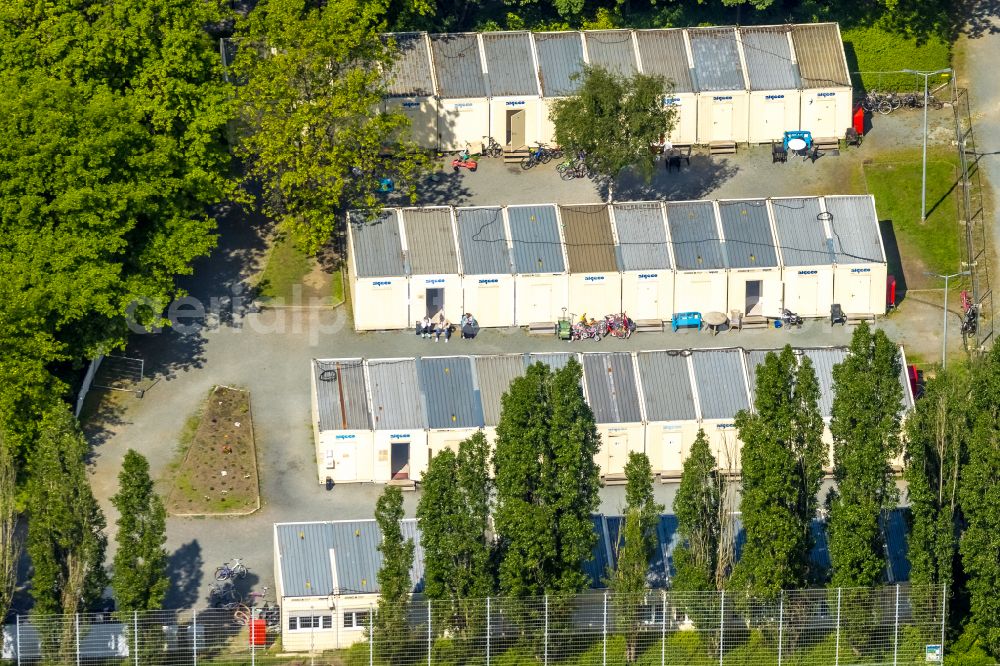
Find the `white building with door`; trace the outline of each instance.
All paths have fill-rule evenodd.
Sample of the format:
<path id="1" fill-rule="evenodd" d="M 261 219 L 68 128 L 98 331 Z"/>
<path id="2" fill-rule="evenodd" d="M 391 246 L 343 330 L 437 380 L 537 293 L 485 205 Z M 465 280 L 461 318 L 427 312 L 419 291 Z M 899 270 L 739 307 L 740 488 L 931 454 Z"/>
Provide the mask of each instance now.
<path id="1" fill-rule="evenodd" d="M 554 125 L 550 117 L 555 100 L 576 94 L 580 81 L 573 76 L 582 72 L 585 62 L 582 32 L 537 32 L 532 34 L 538 68 L 538 76 L 542 94 L 539 142 L 555 144 Z"/>
<path id="2" fill-rule="evenodd" d="M 669 235 L 675 267 L 674 286 L 674 312 L 726 312 L 728 305 L 728 283 L 726 258 L 721 229 L 718 223 L 714 202 L 709 201 L 691 201 L 687 202 L 666 202 L 665 207 Z"/>
<path id="3" fill-rule="evenodd" d="M 411 358 L 368 359 L 365 366 L 370 394 L 370 411 L 373 428 L 375 482 L 409 484 L 421 479 L 428 462 L 427 429 L 427 412 L 417 373 L 416 362 Z"/>
<path id="4" fill-rule="evenodd" d="M 602 478 L 607 481 L 624 479 L 625 466 L 630 453 L 643 453 L 645 446 L 645 429 L 640 397 L 640 386 L 634 364 L 634 358 L 630 352 L 614 352 L 610 353 L 583 353 L 583 358 L 585 396 L 593 412 L 601 440 L 601 447 L 596 461 L 600 468 Z"/>
<path id="5" fill-rule="evenodd" d="M 800 125 L 801 81 L 792 45 L 791 36 L 787 26 L 752 26 L 738 29 L 746 64 L 749 84 L 749 119 L 748 139 L 751 144 L 783 140 L 785 131 L 798 130 Z"/>
<path id="6" fill-rule="evenodd" d="M 472 360 L 469 356 L 426 356 L 416 360 L 421 390 L 427 411 L 428 425 L 427 443 L 428 449 L 428 459 L 446 449 L 458 452 L 459 443 L 484 427 L 483 411 Z"/>
<path id="7" fill-rule="evenodd" d="M 509 327 L 515 324 L 515 282 L 509 237 L 506 227 L 503 208 L 499 207 L 455 208 L 455 217 L 462 263 L 462 287 L 464 310 L 474 316 L 481 327 Z"/>
<path id="8" fill-rule="evenodd" d="M 823 202 L 825 208 L 827 223 L 831 231 L 835 261 L 834 276 L 834 302 L 839 304 L 845 314 L 868 314 L 883 315 L 886 310 L 887 278 L 887 262 L 873 196 L 869 195 L 825 196 Z"/>
<path id="9" fill-rule="evenodd" d="M 312 418 L 319 482 L 323 483 L 330 479 L 334 484 L 375 481 L 373 429 L 369 413 L 367 384 L 362 358 L 314 359 L 312 363 Z"/>
<path id="10" fill-rule="evenodd" d="M 749 316 L 780 316 L 783 305 L 783 290 L 782 273 L 768 207 L 766 199 L 746 199 L 742 200 L 720 200 L 717 205 L 723 234 L 728 265 L 728 314 L 736 311 Z"/>
<path id="11" fill-rule="evenodd" d="M 567 306 L 567 288 L 566 259 L 555 205 L 525 205 L 506 207 L 515 273 L 515 325 L 522 326 L 537 322 L 555 322 Z"/>
<path id="12" fill-rule="evenodd" d="M 637 352 L 636 359 L 643 399 L 646 423 L 645 432 L 645 451 L 651 462 L 653 473 L 663 478 L 679 478 L 700 427 L 695 400 L 689 352 L 682 350 Z"/>
<path id="13" fill-rule="evenodd" d="M 348 279 L 353 307 L 354 328 L 358 331 L 404 329 L 411 325 L 409 317 L 409 282 L 405 263 L 404 250 L 397 210 L 388 209 L 379 214 L 375 219 L 369 219 L 365 212 L 351 211 L 348 215 Z"/>
<path id="14" fill-rule="evenodd" d="M 658 202 L 619 202 L 612 205 L 611 209 L 622 267 L 621 309 L 633 319 L 650 319 L 669 320 L 674 312 L 674 273 L 662 204 Z"/>
<path id="15" fill-rule="evenodd" d="M 690 357 L 693 379 L 701 426 L 705 432 L 712 450 L 720 469 L 738 471 L 740 467 L 740 443 L 735 425 L 735 417 L 738 411 L 751 409 L 746 367 L 744 361 L 744 355 L 742 349 L 714 349 L 710 350 L 693 350 Z"/>
<path id="16" fill-rule="evenodd" d="M 400 210 L 407 250 L 406 254 L 410 275 L 410 320 L 413 324 L 427 316 L 435 319 L 442 314 L 454 324 L 458 323 L 464 311 L 462 279 L 455 232 L 451 208 L 446 206 L 438 207 L 406 208 Z"/>
<path id="17" fill-rule="evenodd" d="M 728 142 L 745 143 L 748 138 L 748 120 L 749 90 L 742 50 L 735 27 L 721 28 L 692 28 L 687 30 L 692 58 L 694 76 L 698 93 L 698 142 L 704 144 L 716 142 Z"/>
<path id="18" fill-rule="evenodd" d="M 814 138 L 843 138 L 847 129 L 852 126 L 853 98 L 851 79 L 838 23 L 794 24 L 790 28 L 794 51 L 799 69 L 802 83 L 801 104 L 801 129 L 810 131 Z"/>
<path id="19" fill-rule="evenodd" d="M 698 101 L 694 85 L 689 46 L 683 29 L 650 29 L 634 31 L 640 69 L 644 74 L 664 76 L 671 88 L 664 98 L 664 104 L 676 109 L 675 125 L 667 137 L 674 145 L 689 145 L 697 142 L 697 127 Z"/>
<path id="20" fill-rule="evenodd" d="M 833 244 L 826 221 L 821 197 L 793 197 L 789 198 L 776 198 L 769 200 L 781 260 L 785 307 L 804 317 L 829 317 L 831 305 L 834 301 L 834 265 Z"/>
<path id="21" fill-rule="evenodd" d="M 578 315 L 586 313 L 591 317 L 598 319 L 608 314 L 622 312 L 622 291 L 621 272 L 616 254 L 614 237 L 609 212 L 609 206 L 605 204 L 560 205 L 559 212 L 568 263 L 568 291 L 567 304 L 570 311 Z"/>
<path id="22" fill-rule="evenodd" d="M 534 145 L 541 140 L 541 117 L 543 108 L 531 32 L 487 32 L 480 35 L 490 91 L 490 132 L 493 138 L 504 147 L 515 150 Z"/>
<path id="23" fill-rule="evenodd" d="M 437 148 L 438 142 L 438 129 L 439 107 L 432 72 L 429 43 L 426 33 L 394 33 L 382 37 L 393 45 L 397 52 L 396 58 L 386 73 L 388 95 L 383 103 L 387 112 L 401 112 L 410 122 L 409 137 L 420 146 Z"/>
<path id="24" fill-rule="evenodd" d="M 490 96 L 478 34 L 472 33 L 430 34 L 431 53 L 439 102 L 438 136 L 440 151 L 459 151 L 469 147 L 474 153 L 484 136 L 490 135 Z"/>

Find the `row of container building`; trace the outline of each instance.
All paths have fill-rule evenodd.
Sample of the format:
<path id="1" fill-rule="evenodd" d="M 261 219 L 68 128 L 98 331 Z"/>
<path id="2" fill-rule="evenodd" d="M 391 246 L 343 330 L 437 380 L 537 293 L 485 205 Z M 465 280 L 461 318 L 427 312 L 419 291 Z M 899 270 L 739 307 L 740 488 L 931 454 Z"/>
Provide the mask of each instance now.
<path id="1" fill-rule="evenodd" d="M 419 482 L 432 456 L 446 448 L 457 450 L 459 443 L 481 429 L 492 443 L 501 414 L 501 399 L 514 379 L 523 375 L 530 364 L 540 362 L 558 370 L 574 358 L 583 366 L 582 390 L 595 418 L 602 443 L 596 460 L 606 481 L 622 476 L 629 452 L 646 452 L 656 476 L 676 479 L 699 429 L 704 429 L 721 469 L 740 470 L 739 445 L 733 420 L 739 410 L 753 410 L 757 368 L 769 350 L 721 349 L 626 352 L 554 353 L 378 359 L 317 359 L 312 362 L 312 414 L 319 483 L 390 482 Z M 847 357 L 846 348 L 797 349 L 800 358 L 810 358 L 821 388 L 820 406 L 824 419 L 829 422 L 833 397 L 833 368 Z M 913 393 L 906 374 L 900 372 L 904 411 L 913 406 Z"/>
<path id="2" fill-rule="evenodd" d="M 553 321 L 567 313 L 599 315 L 624 311 L 634 319 L 669 319 L 675 312 L 737 311 L 745 315 L 777 316 L 784 307 L 806 317 L 827 317 L 834 302 L 848 314 L 884 314 L 886 305 L 887 262 L 873 197 L 869 195 L 674 202 L 621 202 L 612 204 L 437 207 L 386 209 L 373 221 L 360 213 L 349 213 L 349 278 L 356 330 L 408 329 L 417 320 L 443 312 L 454 323 L 467 311 L 484 327 L 518 326 Z"/>
<path id="3" fill-rule="evenodd" d="M 554 128 L 549 116 L 554 101 L 577 93 L 583 64 L 595 65 L 625 75 L 640 73 L 664 76 L 672 85 L 663 102 L 677 109 L 677 121 L 669 137 L 674 144 L 726 142 L 758 143 L 781 139 L 785 130 L 810 130 L 815 137 L 842 137 L 851 124 L 852 88 L 839 27 L 835 22 L 797 25 L 634 30 L 600 30 L 576 32 L 503 32 L 440 34 L 409 33 L 385 35 L 399 49 L 396 61 L 388 72 L 386 109 L 402 111 L 411 121 L 412 138 L 423 147 L 456 151 L 490 136 L 511 148 L 554 141 Z"/>

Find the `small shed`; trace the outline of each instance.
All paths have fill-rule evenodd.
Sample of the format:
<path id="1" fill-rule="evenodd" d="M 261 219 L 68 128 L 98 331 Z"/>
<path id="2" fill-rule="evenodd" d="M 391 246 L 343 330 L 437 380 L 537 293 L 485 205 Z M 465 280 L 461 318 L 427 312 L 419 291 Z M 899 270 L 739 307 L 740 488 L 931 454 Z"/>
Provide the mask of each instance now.
<path id="1" fill-rule="evenodd" d="M 668 138 L 675 145 L 693 144 L 697 142 L 697 99 L 684 29 L 651 29 L 635 31 L 637 49 L 641 71 L 648 75 L 659 75 L 666 78 L 670 87 L 668 94 L 664 98 L 664 103 L 676 109 L 677 113 L 674 127 Z"/>
<path id="2" fill-rule="evenodd" d="M 440 101 L 439 106 L 438 134 L 440 150 L 458 151 L 470 146 L 478 146 L 490 132 L 490 118 L 489 93 L 479 39 L 477 33 L 430 34 L 432 58 Z"/>
<path id="3" fill-rule="evenodd" d="M 411 139 L 423 148 L 438 149 L 438 121 L 439 115 L 438 100 L 435 93 L 431 64 L 429 44 L 425 33 L 393 33 L 382 38 L 396 50 L 396 58 L 386 72 L 388 94 L 384 102 L 386 111 L 403 113 L 410 121 L 409 133 Z"/>
<path id="4" fill-rule="evenodd" d="M 514 325 L 515 283 L 509 241 L 502 207 L 476 207 L 472 208 L 455 208 L 455 216 L 463 270 L 462 285 L 464 309 L 475 317 L 481 327 L 505 327 Z"/>
<path id="5" fill-rule="evenodd" d="M 525 374 L 525 356 L 521 354 L 477 356 L 473 357 L 483 410 L 484 430 L 492 446 L 495 441 L 497 427 L 502 411 L 502 398 L 508 392 L 512 382 Z"/>
<path id="6" fill-rule="evenodd" d="M 687 30 L 690 46 L 698 96 L 698 142 L 705 144 L 716 142 L 746 142 L 748 137 L 748 93 L 749 85 L 746 78 L 742 51 L 735 27 L 721 28 L 693 28 Z"/>
<path id="7" fill-rule="evenodd" d="M 737 412 L 742 409 L 750 410 L 747 374 L 743 350 L 738 349 L 720 349 L 716 350 L 696 350 L 690 355 L 701 423 L 720 468 L 738 470 L 740 466 L 740 446 L 734 422 Z"/>
<path id="8" fill-rule="evenodd" d="M 490 90 L 490 131 L 494 139 L 509 149 L 516 150 L 531 146 L 540 140 L 542 106 L 533 44 L 530 32 L 485 32 L 481 36 Z"/>
<path id="9" fill-rule="evenodd" d="M 601 441 L 601 447 L 596 462 L 600 467 L 602 477 L 606 479 L 623 478 L 625 468 L 630 452 L 644 452 L 644 428 L 640 397 L 640 388 L 632 354 L 628 352 L 608 353 L 583 353 L 585 395 L 594 415 Z"/>
<path id="10" fill-rule="evenodd" d="M 833 302 L 834 266 L 833 243 L 829 237 L 821 202 L 818 197 L 773 198 L 770 203 L 781 258 L 785 307 L 804 317 L 827 317 L 830 313 L 830 306 Z"/>
<path id="11" fill-rule="evenodd" d="M 801 104 L 801 129 L 810 131 L 814 139 L 821 138 L 843 138 L 847 129 L 852 126 L 853 94 L 851 81 L 839 25 L 835 23 L 820 23 L 816 24 L 801 24 L 790 26 L 795 58 L 798 64 L 802 83 Z"/>
<path id="12" fill-rule="evenodd" d="M 370 392 L 370 412 L 374 431 L 375 453 L 375 482 L 402 482 L 419 480 L 428 462 L 427 449 L 427 415 L 419 383 L 415 361 L 411 358 L 370 360 L 366 363 L 367 381 Z"/>
<path id="13" fill-rule="evenodd" d="M 785 131 L 800 129 L 801 81 L 793 53 L 790 32 L 786 26 L 739 27 L 739 32 L 745 58 L 750 91 L 748 139 L 750 143 L 763 143 L 782 140 Z"/>
<path id="14" fill-rule="evenodd" d="M 406 329 L 411 325 L 409 314 L 409 285 L 400 230 L 398 212 L 394 209 L 385 209 L 374 219 L 370 219 L 366 213 L 359 211 L 348 212 L 348 276 L 354 313 L 354 326 L 356 331 L 395 329 Z"/>
<path id="15" fill-rule="evenodd" d="M 676 478 L 680 476 L 686 459 L 700 427 L 695 402 L 691 377 L 690 354 L 684 350 L 638 352 L 636 355 L 646 419 L 645 450 L 652 465 L 653 472 L 665 478 Z"/>
<path id="16" fill-rule="evenodd" d="M 453 323 L 458 323 L 464 311 L 462 280 L 451 207 L 406 208 L 401 210 L 410 274 L 410 321 L 415 322 L 426 316 L 436 319 L 441 313 Z"/>
<path id="17" fill-rule="evenodd" d="M 619 246 L 622 271 L 622 310 L 634 319 L 650 319 L 669 320 L 673 314 L 674 286 L 674 276 L 662 205 L 658 202 L 613 203 L 612 215 Z"/>
<path id="18" fill-rule="evenodd" d="M 369 413 L 367 385 L 362 358 L 343 359 L 313 359 L 312 364 L 312 415 L 319 483 L 324 483 L 328 478 L 335 483 L 374 482 L 374 445 L 371 419 Z"/>
<path id="19" fill-rule="evenodd" d="M 728 301 L 727 265 L 724 246 L 714 204 L 710 201 L 666 202 L 666 215 L 675 268 L 674 312 L 704 312 L 711 311 L 726 312 Z"/>
<path id="20" fill-rule="evenodd" d="M 555 205 L 525 205 L 506 207 L 512 248 L 515 274 L 515 323 L 520 327 L 535 322 L 555 322 L 567 305 L 567 286 L 566 263 Z"/>
<path id="21" fill-rule="evenodd" d="M 834 247 L 834 302 L 840 304 L 843 311 L 848 314 L 867 314 L 884 315 L 886 307 L 887 262 L 873 196 L 869 195 L 824 196 L 826 217 Z"/>
<path id="22" fill-rule="evenodd" d="M 719 200 L 718 207 L 728 262 L 728 311 L 737 311 L 752 316 L 780 316 L 783 305 L 783 288 L 780 264 L 767 203 L 764 199 L 747 200 Z"/>
<path id="23" fill-rule="evenodd" d="M 417 360 L 418 373 L 428 417 L 428 457 L 433 456 L 447 448 L 457 452 L 459 443 L 484 427 L 483 410 L 471 356 L 450 356 L 445 357 L 424 357 Z"/>
<path id="24" fill-rule="evenodd" d="M 542 101 L 540 142 L 553 143 L 555 139 L 554 126 L 550 117 L 553 101 L 575 94 L 580 82 L 572 77 L 576 74 L 582 72 L 584 64 L 583 34 L 579 32 L 539 32 L 532 34 L 537 59 L 538 77 L 543 97 Z"/>
<path id="25" fill-rule="evenodd" d="M 568 261 L 568 309 L 575 314 L 589 313 L 592 317 L 599 318 L 608 314 L 621 312 L 621 275 L 609 213 L 609 207 L 604 204 L 560 206 L 559 210 Z"/>

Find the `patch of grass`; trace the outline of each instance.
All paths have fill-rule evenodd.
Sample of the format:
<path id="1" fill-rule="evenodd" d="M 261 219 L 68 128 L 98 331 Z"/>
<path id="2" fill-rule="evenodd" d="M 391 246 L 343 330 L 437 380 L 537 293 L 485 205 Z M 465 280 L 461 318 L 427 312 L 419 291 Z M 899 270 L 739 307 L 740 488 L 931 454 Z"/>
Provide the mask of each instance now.
<path id="1" fill-rule="evenodd" d="M 281 299 L 285 302 L 292 302 L 292 289 L 294 285 L 301 284 L 303 279 L 312 269 L 312 262 L 309 256 L 299 248 L 288 234 L 279 234 L 274 240 L 265 268 L 261 275 L 257 285 L 259 297 L 265 300 Z"/>
<path id="2" fill-rule="evenodd" d="M 334 271 L 331 277 L 332 306 L 336 307 L 344 303 L 345 299 L 345 280 L 343 268 L 341 268 Z"/>
<path id="3" fill-rule="evenodd" d="M 842 30 L 842 36 L 847 54 L 849 69 L 853 72 L 891 72 L 906 68 L 919 71 L 932 71 L 949 67 L 951 59 L 951 45 L 937 36 L 930 36 L 923 41 L 875 26 L 858 27 Z M 887 90 L 914 91 L 923 88 L 923 77 L 903 74 L 864 74 L 855 81 L 855 86 L 870 90 Z M 934 77 L 929 81 L 932 87 L 946 80 L 942 77 Z"/>

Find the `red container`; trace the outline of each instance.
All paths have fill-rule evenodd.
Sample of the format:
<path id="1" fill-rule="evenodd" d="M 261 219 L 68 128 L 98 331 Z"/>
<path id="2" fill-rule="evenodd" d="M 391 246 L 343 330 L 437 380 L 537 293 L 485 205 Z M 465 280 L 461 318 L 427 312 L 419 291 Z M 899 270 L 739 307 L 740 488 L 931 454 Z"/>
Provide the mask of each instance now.
<path id="1" fill-rule="evenodd" d="M 859 105 L 854 112 L 852 120 L 854 129 L 860 137 L 864 135 L 864 128 L 865 112 L 863 108 Z"/>
<path id="2" fill-rule="evenodd" d="M 266 623 L 264 619 L 258 618 L 251 621 L 249 628 L 249 637 L 250 645 L 257 647 L 266 646 Z"/>
<path id="3" fill-rule="evenodd" d="M 893 275 L 889 275 L 887 279 L 887 305 L 889 309 L 896 307 L 896 280 Z"/>

